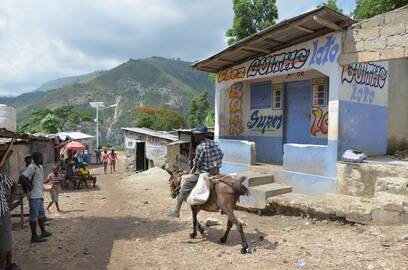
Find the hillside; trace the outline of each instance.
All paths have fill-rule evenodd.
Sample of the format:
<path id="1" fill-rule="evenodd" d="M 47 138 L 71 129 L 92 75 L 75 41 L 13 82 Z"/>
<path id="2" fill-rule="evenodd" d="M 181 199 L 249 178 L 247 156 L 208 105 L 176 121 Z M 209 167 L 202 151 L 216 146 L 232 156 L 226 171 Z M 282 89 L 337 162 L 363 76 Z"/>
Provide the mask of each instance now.
<path id="1" fill-rule="evenodd" d="M 33 111 L 44 108 L 53 108 L 65 105 L 74 105 L 77 109 L 95 112 L 88 104 L 91 101 L 102 101 L 108 105 L 119 102 L 116 113 L 111 109 L 100 112 L 100 124 L 101 142 L 108 142 L 114 145 L 119 145 L 122 141 L 122 137 L 119 131 L 121 127 L 133 126 L 133 110 L 141 104 L 176 109 L 185 114 L 189 103 L 193 96 L 204 90 L 209 90 L 212 102 L 214 97 L 214 85 L 209 81 L 207 73 L 194 71 L 190 68 L 191 63 L 183 61 L 155 57 L 137 60 L 132 59 L 110 70 L 104 72 L 93 78 L 75 82 L 57 89 L 44 92 L 38 91 L 22 95 L 7 102 L 7 98 L 3 102 L 16 106 L 18 120 L 20 125 L 30 116 Z M 83 126 L 83 131 L 94 134 L 94 123 Z"/>

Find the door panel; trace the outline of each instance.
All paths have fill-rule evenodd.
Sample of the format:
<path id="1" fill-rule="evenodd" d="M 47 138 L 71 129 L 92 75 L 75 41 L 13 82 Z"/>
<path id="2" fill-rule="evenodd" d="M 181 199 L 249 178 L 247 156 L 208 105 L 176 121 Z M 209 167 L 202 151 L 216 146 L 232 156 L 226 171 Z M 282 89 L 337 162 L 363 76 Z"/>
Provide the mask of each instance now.
<path id="1" fill-rule="evenodd" d="M 311 96 L 311 85 L 310 81 L 299 81 L 295 82 L 291 82 L 286 84 L 285 96 L 285 120 L 286 120 L 284 125 L 285 129 L 285 143 L 290 143 L 307 144 L 311 143 L 310 130 Z"/>

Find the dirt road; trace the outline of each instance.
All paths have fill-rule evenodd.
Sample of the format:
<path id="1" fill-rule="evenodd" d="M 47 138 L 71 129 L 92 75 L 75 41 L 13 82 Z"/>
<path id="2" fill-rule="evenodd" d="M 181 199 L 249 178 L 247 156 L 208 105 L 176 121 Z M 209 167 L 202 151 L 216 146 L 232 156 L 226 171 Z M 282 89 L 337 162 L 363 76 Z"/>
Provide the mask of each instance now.
<path id="1" fill-rule="evenodd" d="M 207 228 L 209 238 L 203 239 L 199 236 L 194 241 L 187 241 L 191 228 L 191 219 L 189 210 L 185 205 L 180 219 L 168 218 L 162 214 L 174 207 L 174 202 L 169 196 L 167 181 L 167 173 L 159 169 L 155 169 L 136 175 L 124 174 L 121 160 L 119 170 L 116 174 L 104 176 L 100 168 L 93 170 L 98 176 L 98 188 L 66 192 L 60 198 L 60 204 L 65 213 L 59 214 L 54 210 L 48 217 L 52 218 L 48 229 L 54 234 L 47 243 L 30 244 L 29 240 L 30 236 L 28 226 L 21 230 L 17 228 L 14 232 L 16 261 L 26 270 L 105 269 L 123 270 L 138 269 L 408 269 L 408 241 L 398 241 L 398 238 L 408 233 L 408 226 L 383 227 L 375 226 L 355 226 L 332 222 L 319 222 L 303 218 L 279 216 L 267 217 L 236 211 L 238 218 L 247 224 L 245 230 L 248 239 L 257 249 L 254 254 L 243 255 L 239 254 L 240 246 L 240 239 L 235 227 L 231 232 L 228 243 L 222 245 L 217 242 L 222 235 L 226 225 L 226 218 L 217 213 L 199 213 L 199 220 L 205 220 L 208 216 L 221 220 L 221 225 Z"/>

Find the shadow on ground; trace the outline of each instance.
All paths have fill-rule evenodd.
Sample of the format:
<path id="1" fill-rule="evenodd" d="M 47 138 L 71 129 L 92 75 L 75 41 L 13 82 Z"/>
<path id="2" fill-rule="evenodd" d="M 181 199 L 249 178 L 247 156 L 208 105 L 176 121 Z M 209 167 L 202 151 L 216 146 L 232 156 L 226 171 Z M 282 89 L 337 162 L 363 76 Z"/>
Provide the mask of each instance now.
<path id="1" fill-rule="evenodd" d="M 37 270 L 54 269 L 64 270 L 67 269 L 95 269 L 102 270 L 107 269 L 111 256 L 114 243 L 121 240 L 132 241 L 152 241 L 158 237 L 179 231 L 185 229 L 187 223 L 173 222 L 169 220 L 148 220 L 136 217 L 120 217 L 116 218 L 100 217 L 80 217 L 72 219 L 60 219 L 56 218 L 51 221 L 48 228 L 53 234 L 46 243 L 34 244 L 29 244 L 29 233 L 26 226 L 24 235 L 27 239 L 20 239 L 16 243 L 16 253 L 24 257 L 16 258 L 23 269 Z"/>

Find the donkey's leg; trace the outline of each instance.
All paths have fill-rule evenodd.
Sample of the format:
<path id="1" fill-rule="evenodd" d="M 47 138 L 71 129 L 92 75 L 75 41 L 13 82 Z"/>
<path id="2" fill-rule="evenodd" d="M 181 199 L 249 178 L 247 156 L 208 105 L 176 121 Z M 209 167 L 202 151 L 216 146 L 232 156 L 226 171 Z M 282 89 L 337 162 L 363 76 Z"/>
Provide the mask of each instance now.
<path id="1" fill-rule="evenodd" d="M 241 253 L 245 253 L 247 252 L 248 244 L 243 230 L 243 226 L 242 224 L 235 216 L 232 209 L 228 209 L 228 210 L 224 212 L 227 214 L 228 218 L 236 227 L 240 234 L 242 242 L 242 246 Z"/>
<path id="2" fill-rule="evenodd" d="M 233 224 L 230 220 L 231 219 L 228 219 L 227 226 L 227 228 L 223 237 L 221 239 L 220 237 L 220 242 L 223 243 L 225 243 L 226 242 L 231 228 Z"/>
<path id="3" fill-rule="evenodd" d="M 197 219 L 197 215 L 199 211 L 199 209 L 197 207 L 193 206 L 191 206 L 193 221 L 193 231 L 190 235 L 190 239 L 191 237 L 192 239 L 196 237 L 197 233 L 197 223 L 198 223 Z"/>
<path id="4" fill-rule="evenodd" d="M 200 231 L 201 236 L 203 236 L 204 238 L 205 234 L 205 230 L 204 229 L 198 220 L 197 221 L 197 226 L 199 233 Z"/>

